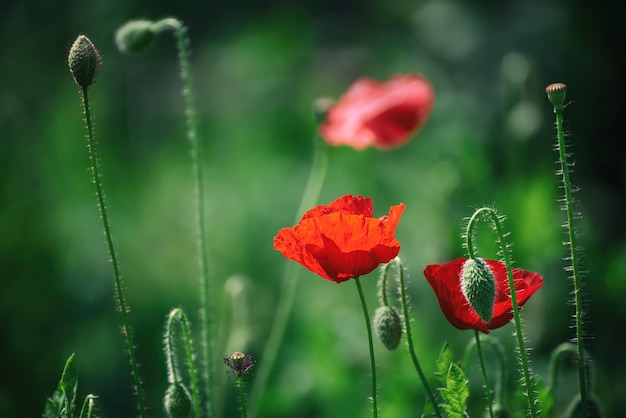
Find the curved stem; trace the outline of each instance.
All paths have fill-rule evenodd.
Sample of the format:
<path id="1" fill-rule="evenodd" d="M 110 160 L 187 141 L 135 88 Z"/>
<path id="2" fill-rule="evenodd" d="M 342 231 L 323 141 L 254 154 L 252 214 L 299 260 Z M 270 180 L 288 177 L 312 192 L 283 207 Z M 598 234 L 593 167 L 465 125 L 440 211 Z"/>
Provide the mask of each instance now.
<path id="1" fill-rule="evenodd" d="M 136 359 L 132 333 L 128 318 L 128 313 L 129 309 L 126 302 L 119 265 L 115 249 L 111 232 L 99 167 L 99 160 L 97 154 L 94 136 L 88 96 L 88 91 L 87 87 L 81 87 L 82 99 L 87 127 L 87 136 L 89 156 L 91 164 L 92 179 L 95 185 L 98 205 L 102 220 L 104 232 L 114 273 L 115 298 L 122 317 L 122 329 L 125 336 L 127 348 L 129 355 L 136 392 L 137 398 L 139 416 L 143 417 L 145 412 L 142 383 L 139 375 L 138 366 Z"/>
<path id="2" fill-rule="evenodd" d="M 563 187 L 565 196 L 565 208 L 567 219 L 566 227 L 568 235 L 569 253 L 569 258 L 571 262 L 571 269 L 574 288 L 576 338 L 579 379 L 579 386 L 582 418 L 587 418 L 587 388 L 586 361 L 583 344 L 583 315 L 581 283 L 581 277 L 579 267 L 577 248 L 577 239 L 576 232 L 574 228 L 574 215 L 572 191 L 571 183 L 569 175 L 569 165 L 566 152 L 563 125 L 563 108 L 560 106 L 555 106 L 554 111 L 556 118 L 557 139 Z"/>
<path id="3" fill-rule="evenodd" d="M 179 383 L 178 370 L 176 366 L 176 361 L 174 352 L 173 327 L 174 320 L 180 323 L 183 334 L 183 338 L 185 342 L 185 349 L 190 377 L 191 383 L 194 408 L 194 414 L 196 418 L 200 417 L 199 393 L 194 361 L 193 354 L 191 334 L 189 328 L 188 320 L 184 312 L 179 307 L 170 312 L 167 325 L 166 336 L 166 340 L 167 344 L 166 349 L 167 356 L 168 376 L 172 376 L 170 383 Z"/>
<path id="4" fill-rule="evenodd" d="M 408 345 L 409 350 L 412 361 L 420 379 L 434 408 L 437 418 L 443 418 L 442 412 L 438 403 L 422 369 L 416 354 L 413 342 L 409 313 L 408 300 L 406 293 L 406 289 L 404 281 L 404 270 L 398 257 L 395 258 L 398 268 L 398 273 L 401 302 L 402 306 Z"/>
<path id="5" fill-rule="evenodd" d="M 253 418 L 257 416 L 270 373 L 276 360 L 284 335 L 293 305 L 298 282 L 297 277 L 300 271 L 296 263 L 286 263 L 281 292 L 274 318 L 273 325 L 262 355 L 262 361 L 259 366 L 251 396 L 250 415 Z M 327 173 L 329 145 L 315 134 L 314 141 L 314 156 L 308 180 L 300 205 L 296 214 L 295 221 L 297 222 L 307 209 L 314 205 L 318 199 Z"/>
<path id="6" fill-rule="evenodd" d="M 371 325 L 365 298 L 359 277 L 354 278 L 358 290 L 361 302 L 367 328 L 370 357 L 371 368 L 372 376 L 372 391 L 373 413 L 373 417 L 375 418 L 378 416 L 377 399 L 376 369 L 374 351 L 372 333 Z"/>
<path id="7" fill-rule="evenodd" d="M 483 381 L 484 383 L 486 396 L 488 404 L 488 409 L 490 418 L 494 418 L 494 417 L 491 393 L 485 364 L 483 355 L 480 341 L 479 332 L 475 330 L 475 339 L 477 352 L 479 359 Z"/>
<path id="8" fill-rule="evenodd" d="M 472 233 L 474 226 L 480 215 L 485 213 L 490 217 L 497 235 L 506 268 L 515 326 L 515 333 L 518 345 L 519 355 L 525 383 L 530 411 L 532 417 L 536 418 L 538 415 L 535 399 L 534 386 L 532 380 L 523 337 L 516 294 L 515 290 L 511 259 L 506 245 L 504 232 L 501 223 L 495 210 L 488 207 L 484 207 L 477 210 L 469 221 L 466 232 L 467 246 L 468 253 L 470 258 L 474 258 L 474 250 L 472 242 Z"/>
<path id="9" fill-rule="evenodd" d="M 167 18 L 157 22 L 152 26 L 158 31 L 171 28 L 176 36 L 186 112 L 187 126 L 187 132 L 191 147 L 192 168 L 195 179 L 195 186 L 198 258 L 200 273 L 201 334 L 203 377 L 207 385 L 209 416 L 215 417 L 214 401 L 213 364 L 213 345 L 212 341 L 213 331 L 213 320 L 210 308 L 211 287 L 208 268 L 208 245 L 206 239 L 206 214 L 205 177 L 203 165 L 203 147 L 197 133 L 197 119 L 192 87 L 188 48 L 187 49 L 188 40 L 185 35 L 185 28 L 182 22 L 174 18 Z"/>

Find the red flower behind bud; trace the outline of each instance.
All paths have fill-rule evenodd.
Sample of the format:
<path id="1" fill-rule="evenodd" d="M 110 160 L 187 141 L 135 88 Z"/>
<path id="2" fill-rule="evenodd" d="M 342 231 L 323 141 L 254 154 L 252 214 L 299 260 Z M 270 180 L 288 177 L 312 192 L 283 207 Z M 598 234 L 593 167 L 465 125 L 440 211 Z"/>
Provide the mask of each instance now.
<path id="1" fill-rule="evenodd" d="M 424 274 L 434 291 L 437 297 L 444 316 L 451 324 L 460 329 L 474 329 L 488 334 L 490 329 L 494 329 L 504 326 L 513 318 L 512 303 L 510 296 L 506 267 L 501 261 L 484 260 L 491 271 L 495 280 L 495 297 L 492 316 L 488 323 L 481 319 L 464 295 L 461 288 L 461 272 L 466 259 L 460 258 L 449 262 L 438 265 L 429 265 L 424 269 Z M 514 284 L 517 304 L 521 308 L 526 302 L 543 284 L 543 278 L 537 273 L 527 271 L 520 269 L 513 269 Z"/>

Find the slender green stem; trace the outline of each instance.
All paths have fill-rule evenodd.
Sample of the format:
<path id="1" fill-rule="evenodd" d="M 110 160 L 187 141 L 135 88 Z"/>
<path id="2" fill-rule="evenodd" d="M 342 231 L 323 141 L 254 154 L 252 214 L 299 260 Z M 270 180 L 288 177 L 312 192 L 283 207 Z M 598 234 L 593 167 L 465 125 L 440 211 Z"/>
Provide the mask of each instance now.
<path id="1" fill-rule="evenodd" d="M 238 388 L 241 407 L 242 415 L 243 418 L 247 418 L 247 413 L 245 399 L 243 387 L 243 380 L 242 376 L 237 376 L 237 384 Z"/>
<path id="2" fill-rule="evenodd" d="M 389 306 L 387 291 L 387 282 L 388 274 L 391 264 L 391 262 L 384 264 L 381 274 L 381 278 L 378 283 L 379 287 L 378 292 L 379 302 L 381 306 Z"/>
<path id="3" fill-rule="evenodd" d="M 178 368 L 176 364 L 173 335 L 173 323 L 176 321 L 180 323 L 182 329 L 188 368 L 190 376 L 194 409 L 194 414 L 196 418 L 200 418 L 201 414 L 200 410 L 199 393 L 194 361 L 193 356 L 192 340 L 187 317 L 182 309 L 176 308 L 169 313 L 166 334 L 166 340 L 167 342 L 166 351 L 168 358 L 167 364 L 168 368 L 168 376 L 172 376 L 170 383 L 179 384 Z"/>
<path id="4" fill-rule="evenodd" d="M 211 286 L 209 278 L 208 261 L 208 246 L 206 238 L 207 226 L 206 215 L 205 176 L 203 165 L 203 147 L 197 132 L 197 119 L 192 87 L 188 48 L 188 42 L 182 22 L 174 18 L 167 18 L 154 23 L 154 29 L 158 31 L 171 28 L 176 36 L 185 103 L 187 124 L 187 133 L 191 148 L 192 169 L 195 179 L 195 189 L 198 255 L 200 274 L 201 331 L 203 376 L 207 389 L 209 416 L 215 418 L 213 378 L 214 374 L 213 365 L 213 319 L 210 308 Z"/>
<path id="5" fill-rule="evenodd" d="M 443 414 L 425 375 L 418 360 L 414 347 L 410 322 L 408 298 L 406 292 L 406 287 L 404 281 L 404 270 L 400 260 L 397 256 L 396 261 L 398 268 L 398 275 L 400 287 L 400 295 L 403 312 L 403 316 L 405 324 L 405 328 L 407 336 L 408 347 L 412 361 L 420 379 L 433 406 L 437 417 L 439 418 L 443 418 Z"/>
<path id="6" fill-rule="evenodd" d="M 498 341 L 487 335 L 480 336 L 480 341 L 488 344 L 493 348 L 498 364 L 498 372 L 496 381 L 494 388 L 496 403 L 503 405 L 504 403 L 504 392 L 503 387 L 505 379 L 505 360 L 504 349 Z M 476 345 L 476 340 L 472 339 L 466 348 L 463 360 L 463 367 L 462 367 L 466 374 L 468 373 L 471 354 L 473 349 Z"/>
<path id="7" fill-rule="evenodd" d="M 272 327 L 263 352 L 262 361 L 259 366 L 251 396 L 250 415 L 253 418 L 257 415 L 268 380 L 279 351 L 294 302 L 299 273 L 301 269 L 294 263 L 288 262 L 285 267 L 281 292 Z M 307 209 L 315 205 L 319 197 L 327 172 L 329 148 L 328 144 L 315 134 L 314 141 L 314 156 L 307 184 L 299 207 L 294 220 L 297 222 Z"/>
<path id="8" fill-rule="evenodd" d="M 472 243 L 473 229 L 478 219 L 485 213 L 489 216 L 496 232 L 501 249 L 502 256 L 506 267 L 513 313 L 520 360 L 525 384 L 527 392 L 528 402 L 531 415 L 534 418 L 538 416 L 537 408 L 535 400 L 535 396 L 534 385 L 532 381 L 521 325 L 512 269 L 512 264 L 509 252 L 506 245 L 505 236 L 499 217 L 494 209 L 488 207 L 484 207 L 477 210 L 471 218 L 468 224 L 466 234 L 466 244 L 469 258 L 475 258 L 475 249 Z"/>
<path id="9" fill-rule="evenodd" d="M 563 125 L 563 110 L 562 106 L 555 106 L 554 111 L 556 118 L 556 123 L 558 147 L 560 164 L 560 169 L 565 197 L 565 208 L 567 219 L 566 227 L 568 235 L 569 253 L 574 290 L 576 337 L 578 368 L 579 376 L 579 387 L 581 403 L 582 418 L 587 418 L 587 389 L 586 360 L 584 350 L 583 337 L 583 313 L 581 283 L 582 279 L 580 274 L 577 247 L 577 239 L 576 232 L 574 228 L 574 220 L 575 216 L 574 212 L 572 190 L 569 172 L 569 165 L 566 152 Z"/>
<path id="10" fill-rule="evenodd" d="M 111 232 L 99 167 L 100 163 L 97 154 L 89 103 L 88 97 L 88 87 L 82 87 L 81 90 L 87 128 L 87 136 L 89 156 L 91 165 L 92 178 L 96 188 L 96 193 L 98 205 L 100 211 L 109 253 L 114 272 L 114 278 L 115 296 L 122 319 L 122 329 L 125 336 L 128 351 L 129 355 L 136 392 L 139 416 L 143 417 L 145 412 L 144 401 L 143 388 L 138 369 L 138 364 L 136 359 L 132 333 L 128 318 L 129 309 L 125 297 L 118 260 L 115 249 Z"/>
<path id="11" fill-rule="evenodd" d="M 87 395 L 82 406 L 80 413 L 79 418 L 91 418 L 93 414 L 95 396 L 91 394 L 90 394 L 88 395 Z"/>
<path id="12" fill-rule="evenodd" d="M 372 391 L 373 413 L 374 418 L 378 417 L 377 396 L 376 369 L 373 341 L 370 319 L 367 307 L 366 302 L 359 276 L 354 278 L 359 294 L 365 319 L 367 330 L 370 355 L 371 370 L 372 378 Z"/>
<path id="13" fill-rule="evenodd" d="M 482 376 L 485 388 L 485 391 L 488 404 L 488 409 L 490 418 L 494 417 L 491 393 L 490 387 L 489 383 L 485 364 L 481 346 L 479 332 L 475 330 L 475 335 L 476 347 L 481 369 Z"/>

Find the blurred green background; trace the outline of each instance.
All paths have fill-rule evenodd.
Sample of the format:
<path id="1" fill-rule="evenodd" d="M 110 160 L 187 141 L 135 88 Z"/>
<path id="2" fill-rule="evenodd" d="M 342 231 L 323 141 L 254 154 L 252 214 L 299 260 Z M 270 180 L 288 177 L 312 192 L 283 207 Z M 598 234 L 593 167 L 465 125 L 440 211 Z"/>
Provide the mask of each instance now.
<path id="1" fill-rule="evenodd" d="M 183 307 L 195 326 L 198 322 L 198 279 L 194 241 L 193 186 L 174 38 L 164 33 L 150 51 L 139 56 L 121 56 L 113 42 L 115 30 L 129 19 L 176 16 L 188 26 L 200 135 L 205 142 L 211 271 L 219 331 L 216 352 L 219 416 L 237 417 L 234 380 L 228 380 L 220 358 L 236 350 L 252 353 L 259 362 L 278 298 L 286 259 L 272 249 L 272 238 L 281 227 L 292 225 L 311 164 L 314 125 L 310 104 L 321 95 L 338 96 L 359 75 L 385 79 L 394 73 L 421 72 L 432 81 L 437 95 L 432 115 L 426 126 L 406 147 L 388 152 L 333 147 L 320 204 L 350 192 L 373 197 L 376 217 L 385 214 L 391 204 L 407 203 L 397 234 L 409 275 L 416 349 L 428 377 L 433 375 L 434 359 L 446 340 L 459 360 L 473 332 L 457 330 L 446 322 L 422 273 L 424 265 L 463 256 L 460 236 L 464 218 L 480 205 L 494 205 L 507 217 L 517 266 L 542 273 L 546 284 L 527 304 L 523 313 L 534 371 L 547 380 L 546 365 L 553 348 L 571 337 L 570 285 L 563 270 L 564 247 L 555 170 L 553 114 L 543 90 L 550 82 L 567 82 L 570 104 L 565 114 L 576 163 L 573 180 L 579 187 L 581 243 L 585 258 L 589 350 L 594 359 L 594 388 L 608 417 L 620 417 L 626 409 L 626 364 L 621 334 L 626 330 L 626 267 L 624 106 L 623 17 L 608 2 L 558 1 L 313 1 L 166 2 L 96 0 L 91 2 L 5 2 L 1 5 L 0 154 L 0 417 L 37 417 L 56 386 L 66 358 L 76 351 L 79 365 L 79 395 L 96 394 L 100 417 L 135 416 L 128 362 L 113 297 L 112 274 L 89 174 L 80 100 L 66 66 L 68 48 L 79 33 L 87 34 L 101 51 L 104 64 L 90 93 L 112 226 L 121 263 L 151 416 L 163 416 L 161 401 L 167 382 L 161 338 L 166 316 L 172 307 Z M 301 271 L 295 305 L 260 417 L 369 417 L 369 361 L 364 324 L 354 284 L 337 285 Z M 421 411 L 425 396 L 404 346 L 391 354 L 376 342 L 381 417 L 409 417 Z M 564 366 L 559 393 L 559 412 L 576 391 L 573 367 Z M 509 383 L 517 381 L 511 326 L 491 333 L 505 344 L 511 363 Z M 476 364 L 472 366 L 472 416 L 478 416 L 483 397 Z M 497 257 L 487 227 L 478 239 L 483 257 Z M 362 279 L 373 312 L 376 300 L 376 272 Z"/>

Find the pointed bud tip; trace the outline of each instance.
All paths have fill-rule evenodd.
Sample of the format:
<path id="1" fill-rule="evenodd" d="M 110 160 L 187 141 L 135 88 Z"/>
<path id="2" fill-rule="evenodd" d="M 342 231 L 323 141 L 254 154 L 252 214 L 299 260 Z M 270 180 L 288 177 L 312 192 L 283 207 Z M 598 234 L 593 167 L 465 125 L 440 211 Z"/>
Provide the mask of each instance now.
<path id="1" fill-rule="evenodd" d="M 132 20 L 123 25 L 116 31 L 115 38 L 116 45 L 121 52 L 127 54 L 134 54 L 143 52 L 151 46 L 156 36 L 156 31 L 154 26 L 154 22 L 147 20 Z"/>
<path id="2" fill-rule="evenodd" d="M 404 330 L 401 316 L 395 308 L 390 306 L 381 306 L 376 309 L 373 321 L 374 330 L 379 339 L 389 351 L 393 351 L 399 346 L 402 336 Z"/>
<path id="3" fill-rule="evenodd" d="M 555 108 L 561 108 L 565 100 L 566 96 L 566 85 L 563 83 L 553 83 L 548 85 L 545 90 L 549 100 Z"/>
<path id="4" fill-rule="evenodd" d="M 70 71 L 75 83 L 80 87 L 85 88 L 93 84 L 98 70 L 101 64 L 101 57 L 99 52 L 91 40 L 86 35 L 79 35 L 72 45 L 68 55 L 68 64 Z"/>

